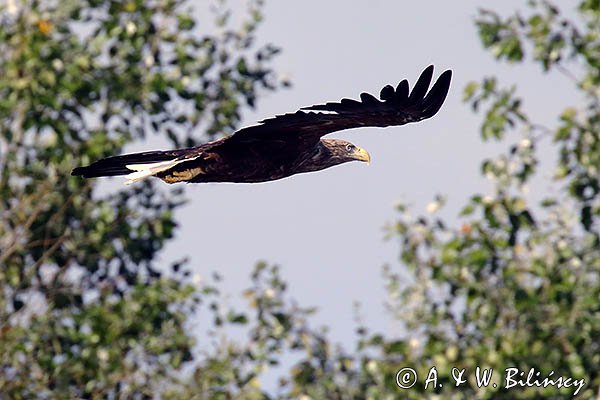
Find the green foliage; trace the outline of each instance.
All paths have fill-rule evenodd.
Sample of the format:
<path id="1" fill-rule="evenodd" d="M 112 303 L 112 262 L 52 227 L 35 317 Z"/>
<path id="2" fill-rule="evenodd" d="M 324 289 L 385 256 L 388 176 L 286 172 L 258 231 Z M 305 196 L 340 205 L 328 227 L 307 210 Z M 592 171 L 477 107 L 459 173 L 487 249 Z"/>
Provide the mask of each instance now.
<path id="1" fill-rule="evenodd" d="M 268 64 L 277 51 L 271 44 L 259 49 L 252 43 L 260 17 L 260 1 L 249 3 L 248 14 L 241 27 L 232 26 L 225 3 L 215 3 L 217 27 L 198 29 L 190 2 L 171 0 L 114 2 L 102 0 L 46 2 L 13 0 L 0 5 L 0 336 L 0 392 L 7 398 L 150 398 L 158 385 L 176 381 L 172 373 L 192 357 L 193 342 L 184 324 L 198 300 L 179 264 L 173 266 L 173 275 L 156 263 L 156 257 L 177 226 L 173 213 L 184 201 L 182 190 L 158 191 L 151 182 L 105 195 L 94 182 L 69 177 L 72 167 L 121 152 L 124 146 L 153 132 L 166 135 L 173 146 L 190 145 L 231 131 L 238 125 L 242 108 L 253 105 L 260 90 L 274 90 L 278 85 Z"/>
<path id="2" fill-rule="evenodd" d="M 190 294 L 190 287 L 183 286 L 175 280 L 158 279 L 148 284 L 136 284 L 122 298 L 109 293 L 101 293 L 84 301 L 76 308 L 71 306 L 71 312 L 59 314 L 50 310 L 33 318 L 28 322 L 5 327 L 0 348 L 4 370 L 0 380 L 4 392 L 16 398 L 51 397 L 78 398 L 84 396 L 120 396 L 124 397 L 143 394 L 150 397 L 154 391 L 155 378 L 169 379 L 169 372 L 191 358 L 192 339 L 181 329 L 190 311 L 185 305 Z M 69 296 L 73 296 L 77 288 L 62 288 L 65 292 L 69 289 Z"/>
<path id="3" fill-rule="evenodd" d="M 497 58 L 515 64 L 525 62 L 527 53 L 545 70 L 557 69 L 574 84 L 582 98 L 580 103 L 568 106 L 556 120 L 556 127 L 546 127 L 531 120 L 515 87 L 503 89 L 496 77 L 485 78 L 481 83 L 469 83 L 465 89 L 465 99 L 477 111 L 485 109 L 481 132 L 482 138 L 509 142 L 507 153 L 482 162 L 482 172 L 495 186 L 491 194 L 474 194 L 461 211 L 456 228 L 436 216 L 412 218 L 405 205 L 398 206 L 401 216 L 389 233 L 400 240 L 402 262 L 413 274 L 408 283 L 405 275 L 386 268 L 385 276 L 391 314 L 405 325 L 408 335 L 400 339 L 369 333 L 361 326 L 357 352 L 350 356 L 340 352 L 333 354 L 321 369 L 311 370 L 294 381 L 297 389 L 313 398 L 421 398 L 435 394 L 442 398 L 564 398 L 573 396 L 575 388 L 535 387 L 504 389 L 503 370 L 514 366 L 527 373 L 531 367 L 541 373 L 541 380 L 554 370 L 554 378 L 561 376 L 586 380 L 577 398 L 596 399 L 600 385 L 600 254 L 598 168 L 600 164 L 600 91 L 600 4 L 596 1 L 580 1 L 577 21 L 565 20 L 558 8 L 545 1 L 530 1 L 528 18 L 519 13 L 505 18 L 489 10 L 482 10 L 476 21 L 483 45 Z M 558 156 L 553 187 L 541 204 L 531 203 L 527 187 L 536 172 L 540 142 L 550 141 Z M 413 367 L 420 377 L 419 384 L 405 391 L 396 386 L 396 373 L 403 367 Z M 473 375 L 477 366 L 496 370 L 492 382 L 499 386 L 478 387 Z M 467 382 L 456 388 L 452 367 L 466 368 Z M 432 366 L 436 366 L 438 387 L 425 389 L 424 382 Z M 444 203 L 438 198 L 430 209 L 434 213 Z M 311 356 L 298 365 L 310 364 Z"/>
<path id="4" fill-rule="evenodd" d="M 350 353 L 332 345 L 327 338 L 303 322 L 303 316 L 288 308 L 286 317 L 288 341 L 293 343 L 294 325 L 303 327 L 304 342 L 291 348 L 301 357 L 289 375 L 281 380 L 277 398 L 336 399 L 423 398 L 433 396 L 452 399 L 489 398 L 572 398 L 576 387 L 518 387 L 504 390 L 504 369 L 515 366 L 526 373 L 532 368 L 540 372 L 540 380 L 550 374 L 586 380 L 576 398 L 596 399 L 600 386 L 600 241 L 599 229 L 600 199 L 598 188 L 600 102 L 598 98 L 600 67 L 600 3 L 581 1 L 577 21 L 564 20 L 559 9 L 546 2 L 530 2 L 528 18 L 518 14 L 504 18 L 490 11 L 482 11 L 477 20 L 482 42 L 498 59 L 524 64 L 529 47 L 534 48 L 532 60 L 546 70 L 557 69 L 570 80 L 581 95 L 581 102 L 566 106 L 552 128 L 531 120 L 516 87 L 505 89 L 495 76 L 467 85 L 464 96 L 476 112 L 484 110 L 481 137 L 507 143 L 507 153 L 482 161 L 482 174 L 494 184 L 491 193 L 471 195 L 460 213 L 456 227 L 434 215 L 412 218 L 406 205 L 399 205 L 400 218 L 390 230 L 390 236 L 399 238 L 401 260 L 411 275 L 386 268 L 384 276 L 389 295 L 388 310 L 407 329 L 404 337 L 388 337 L 358 325 L 356 349 Z M 538 203 L 531 201 L 527 186 L 538 172 L 540 144 L 545 142 L 558 153 L 554 179 L 544 199 Z M 403 367 L 413 367 L 421 379 L 412 389 L 399 389 L 395 374 Z M 477 367 L 495 369 L 492 381 L 499 386 L 478 387 L 474 374 Z M 466 382 L 456 388 L 451 368 L 466 368 Z M 425 389 L 424 381 L 434 365 L 437 372 L 437 387 Z M 437 197 L 429 209 L 433 215 L 444 203 L 444 197 Z M 256 398 L 256 391 L 252 396 L 238 392 L 240 398 Z M 582 75 L 577 79 L 571 69 Z"/>
<path id="5" fill-rule="evenodd" d="M 260 377 L 267 369 L 281 365 L 281 358 L 291 351 L 305 350 L 310 355 L 315 347 L 327 344 L 322 334 L 314 331 L 309 327 L 307 319 L 315 310 L 298 307 L 286 294 L 287 284 L 282 281 L 277 267 L 259 263 L 252 274 L 251 285 L 243 294 L 248 303 L 247 310 L 242 312 L 226 306 L 222 295 L 215 284 L 203 286 L 203 301 L 207 304 L 213 319 L 213 326 L 208 335 L 215 339 L 211 348 L 204 349 L 201 361 L 183 390 L 179 388 L 167 393 L 167 398 L 180 399 L 194 398 L 203 399 L 227 399 L 234 398 L 251 399 L 264 398 L 269 395 L 261 386 Z M 243 327 L 246 334 L 243 338 L 232 339 L 229 334 L 237 327 Z M 220 278 L 216 275 L 217 283 Z M 325 354 L 321 352 L 323 359 Z"/>
<path id="6" fill-rule="evenodd" d="M 482 161 L 482 174 L 494 184 L 491 193 L 471 195 L 460 212 L 456 227 L 433 215 L 412 217 L 405 205 L 398 206 L 400 217 L 390 230 L 390 236 L 399 238 L 400 258 L 411 274 L 386 268 L 384 274 L 390 314 L 405 327 L 407 334 L 397 338 L 374 332 L 359 323 L 356 348 L 351 352 L 335 347 L 324 333 L 306 323 L 306 314 L 285 304 L 280 277 L 266 278 L 264 266 L 259 266 L 258 275 L 276 291 L 260 287 L 250 291 L 251 306 L 266 305 L 253 316 L 230 311 L 217 318 L 217 323 L 243 323 L 253 332 L 247 345 L 227 342 L 220 358 L 209 358 L 212 369 L 198 369 L 191 382 L 195 398 L 272 398 L 259 385 L 260 372 L 271 365 L 278 365 L 281 356 L 291 351 L 299 358 L 292 370 L 281 378 L 275 398 L 328 399 L 437 398 L 460 399 L 483 398 L 527 399 L 572 397 L 577 387 L 516 387 L 505 390 L 504 369 L 515 366 L 526 373 L 532 368 L 540 372 L 540 380 L 551 374 L 585 381 L 576 398 L 595 399 L 600 387 L 600 279 L 599 196 L 594 179 L 598 178 L 598 116 L 600 112 L 597 86 L 585 86 L 599 71 L 600 63 L 579 52 L 591 44 L 576 48 L 573 42 L 566 42 L 563 50 L 572 52 L 569 64 L 539 50 L 534 58 L 544 69 L 559 68 L 569 80 L 574 76 L 567 67 L 586 71 L 575 83 L 583 102 L 565 108 L 553 127 L 546 127 L 530 119 L 516 87 L 504 89 L 497 78 L 485 78 L 482 83 L 470 83 L 465 89 L 465 99 L 476 112 L 483 110 L 482 139 L 508 142 L 506 154 Z M 539 19 L 560 18 L 560 13 L 547 3 L 531 3 L 531 22 L 511 26 L 520 16 L 504 18 L 485 10 L 478 19 L 483 43 L 499 57 L 517 63 L 525 62 L 523 47 L 547 43 Z M 555 177 L 550 190 L 539 204 L 531 201 L 527 187 L 538 171 L 540 143 L 554 140 L 547 145 L 558 151 Z M 587 29 L 579 34 L 591 39 L 600 37 L 600 6 L 588 7 L 584 1 L 577 24 Z M 405 390 L 397 387 L 397 372 L 404 367 L 413 367 L 420 378 L 417 385 Z M 478 387 L 475 377 L 476 368 L 494 368 L 493 385 Z M 465 368 L 465 382 L 456 388 L 452 367 Z M 423 387 L 433 365 L 437 372 L 436 387 Z M 428 209 L 434 215 L 444 204 L 444 198 L 439 195 Z M 572 22 L 560 25 L 568 37 Z M 267 301 L 257 294 L 268 293 L 274 297 Z M 556 48 L 545 46 L 546 53 Z"/>

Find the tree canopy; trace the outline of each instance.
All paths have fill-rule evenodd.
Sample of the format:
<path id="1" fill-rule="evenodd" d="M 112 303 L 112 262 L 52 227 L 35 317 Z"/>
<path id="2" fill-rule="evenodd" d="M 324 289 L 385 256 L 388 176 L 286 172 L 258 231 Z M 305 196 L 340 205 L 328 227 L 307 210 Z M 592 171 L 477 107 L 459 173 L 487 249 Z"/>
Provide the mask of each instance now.
<path id="1" fill-rule="evenodd" d="M 274 45 L 258 46 L 254 43 L 255 30 L 261 19 L 261 1 L 251 2 L 239 27 L 229 20 L 230 11 L 224 3 L 214 2 L 214 22 L 199 28 L 189 1 L 171 0 L 117 2 L 100 0 L 70 2 L 12 1 L 3 4 L 0 16 L 0 150 L 0 344 L 0 392 L 11 398 L 53 397 L 58 398 L 124 398 L 151 396 L 157 383 L 172 381 L 170 372 L 193 358 L 193 340 L 183 325 L 199 299 L 184 275 L 184 259 L 169 267 L 157 265 L 156 257 L 177 226 L 173 213 L 185 200 L 181 190 L 159 191 L 150 183 L 105 194 L 96 183 L 68 177 L 72 167 L 122 150 L 124 146 L 155 132 L 164 135 L 173 146 L 190 145 L 236 128 L 243 108 L 253 106 L 260 90 L 274 90 L 280 85 L 269 66 L 278 49 Z"/>

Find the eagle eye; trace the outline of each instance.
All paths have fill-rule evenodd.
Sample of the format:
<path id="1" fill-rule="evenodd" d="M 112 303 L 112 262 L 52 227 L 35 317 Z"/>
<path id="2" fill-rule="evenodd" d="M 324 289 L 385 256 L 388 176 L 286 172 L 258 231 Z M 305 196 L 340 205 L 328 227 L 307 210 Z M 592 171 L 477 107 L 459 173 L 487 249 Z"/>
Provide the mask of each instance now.
<path id="1" fill-rule="evenodd" d="M 352 144 L 347 144 L 346 146 L 346 150 L 349 152 L 351 152 L 355 150 L 356 148 L 356 146 Z"/>

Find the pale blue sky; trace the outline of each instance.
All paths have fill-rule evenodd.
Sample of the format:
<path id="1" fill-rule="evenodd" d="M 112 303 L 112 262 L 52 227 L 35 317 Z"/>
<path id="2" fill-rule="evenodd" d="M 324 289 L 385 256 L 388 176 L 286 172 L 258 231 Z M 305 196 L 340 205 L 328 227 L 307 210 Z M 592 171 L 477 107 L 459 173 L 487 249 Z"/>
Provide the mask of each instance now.
<path id="1" fill-rule="evenodd" d="M 480 121 L 461 100 L 465 83 L 490 75 L 498 75 L 504 83 L 519 85 L 532 116 L 549 124 L 574 91 L 560 75 L 543 75 L 538 67 L 514 67 L 498 64 L 480 47 L 473 21 L 478 6 L 509 11 L 522 6 L 524 1 L 495 1 L 305 0 L 301 2 L 267 0 L 264 22 L 257 35 L 262 42 L 272 42 L 284 48 L 275 64 L 277 70 L 290 76 L 293 88 L 266 95 L 259 100 L 256 111 L 246 113 L 244 126 L 275 114 L 293 111 L 302 106 L 349 97 L 356 98 L 362 90 L 375 94 L 386 84 L 395 84 L 407 77 L 412 85 L 426 65 L 434 64 L 436 78 L 444 69 L 453 69 L 454 76 L 449 97 L 437 116 L 421 123 L 384 129 L 361 129 L 330 135 L 351 141 L 371 152 L 372 164 L 350 163 L 320 172 L 295 176 L 281 181 L 254 185 L 214 184 L 187 185 L 190 202 L 177 215 L 182 227 L 161 257 L 170 261 L 184 254 L 191 255 L 191 269 L 205 277 L 217 270 L 225 277 L 224 287 L 235 303 L 242 302 L 240 292 L 249 285 L 249 274 L 258 259 L 279 264 L 292 294 L 303 306 L 316 305 L 320 310 L 314 321 L 331 327 L 331 336 L 336 342 L 351 343 L 354 328 L 352 303 L 361 302 L 368 326 L 388 334 L 398 333 L 398 327 L 386 317 L 382 304 L 385 296 L 381 274 L 383 263 L 399 268 L 397 243 L 383 241 L 383 226 L 396 218 L 393 206 L 400 198 L 413 204 L 415 213 L 425 213 L 426 206 L 437 193 L 448 194 L 448 215 L 453 216 L 473 191 L 485 192 L 490 187 L 479 174 L 479 163 L 483 157 L 497 153 L 500 147 L 481 144 L 478 131 Z M 533 194 L 545 186 L 532 187 Z M 244 4 L 237 0 L 230 4 Z"/>

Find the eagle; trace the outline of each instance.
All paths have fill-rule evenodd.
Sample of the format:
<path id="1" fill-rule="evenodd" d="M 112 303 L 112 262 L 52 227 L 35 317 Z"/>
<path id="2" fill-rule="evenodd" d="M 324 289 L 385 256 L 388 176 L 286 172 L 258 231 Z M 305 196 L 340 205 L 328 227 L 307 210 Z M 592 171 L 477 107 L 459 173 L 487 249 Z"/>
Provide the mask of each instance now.
<path id="1" fill-rule="evenodd" d="M 452 70 L 445 70 L 430 89 L 434 69 L 432 65 L 423 71 L 411 91 L 407 80 L 402 80 L 396 88 L 387 84 L 380 92 L 380 100 L 368 93 L 362 93 L 359 101 L 345 98 L 340 101 L 304 107 L 294 113 L 288 113 L 264 120 L 255 125 L 241 129 L 229 136 L 194 147 L 163 151 L 151 151 L 104 158 L 86 166 L 73 169 L 71 175 L 87 178 L 122 175 L 127 179 L 127 185 L 149 177 L 156 177 L 170 184 L 180 182 L 196 183 L 215 182 L 253 183 L 277 180 L 297 174 L 322 170 L 340 164 L 352 161 L 370 162 L 370 156 L 367 151 L 345 140 L 322 138 L 332 132 L 361 127 L 379 127 L 398 126 L 430 118 L 439 111 L 448 93 L 451 80 Z"/>

